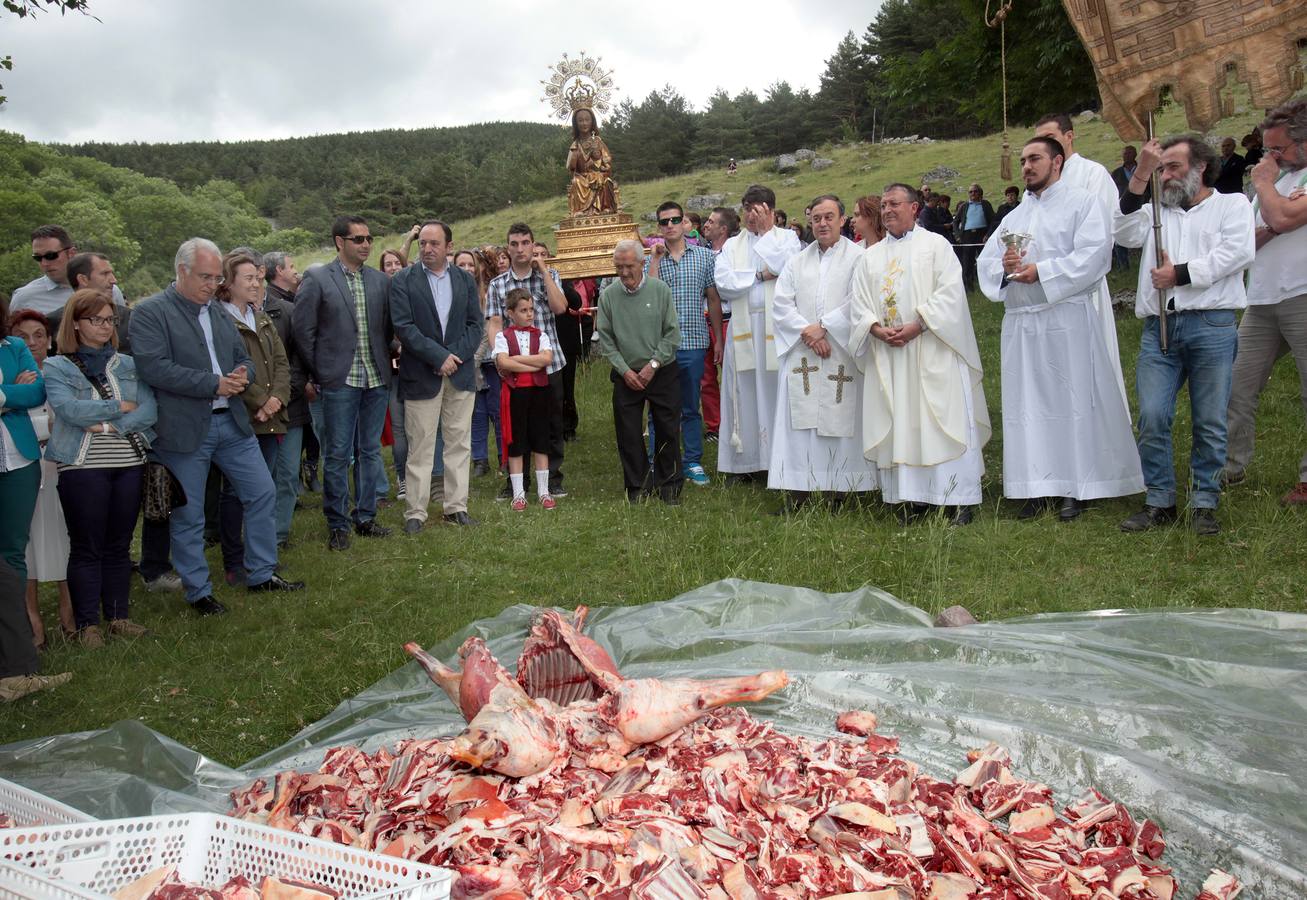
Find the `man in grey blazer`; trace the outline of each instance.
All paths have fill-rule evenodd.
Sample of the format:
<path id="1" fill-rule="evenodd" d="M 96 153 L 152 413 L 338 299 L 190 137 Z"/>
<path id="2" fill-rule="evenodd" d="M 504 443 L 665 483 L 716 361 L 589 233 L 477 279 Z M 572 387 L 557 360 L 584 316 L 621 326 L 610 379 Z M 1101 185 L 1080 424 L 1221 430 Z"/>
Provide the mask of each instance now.
<path id="1" fill-rule="evenodd" d="M 351 519 L 356 534 L 383 538 L 391 533 L 375 521 L 377 502 L 375 486 L 383 476 L 380 443 L 389 397 L 391 324 L 389 305 L 389 280 L 380 272 L 365 265 L 373 242 L 367 222 L 359 216 L 340 216 L 333 222 L 332 235 L 338 255 L 332 262 L 306 271 L 296 293 L 291 328 L 297 349 L 321 391 L 323 406 L 323 434 L 319 436 L 324 456 L 323 509 L 330 530 L 329 549 L 342 550 L 349 548 Z M 357 430 L 359 448 L 356 473 L 357 493 L 355 509 L 349 514 L 348 470 Z"/>
<path id="2" fill-rule="evenodd" d="M 428 516 L 432 466 L 438 428 L 444 436 L 443 522 L 463 526 L 478 524 L 467 514 L 471 424 L 475 395 L 473 356 L 483 336 L 484 320 L 474 279 L 447 260 L 453 233 L 447 224 L 433 220 L 422 224 L 418 236 L 421 260 L 395 274 L 391 283 L 390 304 L 394 329 L 402 348 L 399 365 L 408 449 L 406 472 L 406 535 L 420 531 Z"/>
<path id="3" fill-rule="evenodd" d="M 130 327 L 138 375 L 155 390 L 159 411 L 152 451 L 184 487 L 187 502 L 169 517 L 173 563 L 184 585 L 186 599 L 200 615 L 222 614 L 227 609 L 215 599 L 203 545 L 205 488 L 211 462 L 217 465 L 234 487 L 244 509 L 247 588 L 250 592 L 301 590 L 304 582 L 289 582 L 274 573 L 277 562 L 274 485 L 250 425 L 248 414 L 239 396 L 254 375 L 252 362 L 233 323 L 212 298 L 222 279 L 222 263 L 217 245 L 203 238 L 192 238 L 180 245 L 175 258 L 176 281 L 165 290 L 136 304 Z"/>

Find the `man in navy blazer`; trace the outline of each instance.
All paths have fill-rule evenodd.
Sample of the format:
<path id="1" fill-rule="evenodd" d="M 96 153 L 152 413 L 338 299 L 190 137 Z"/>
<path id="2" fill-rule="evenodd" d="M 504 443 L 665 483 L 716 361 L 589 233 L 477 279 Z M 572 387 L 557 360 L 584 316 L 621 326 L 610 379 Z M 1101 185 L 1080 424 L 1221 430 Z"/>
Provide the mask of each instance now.
<path id="1" fill-rule="evenodd" d="M 443 521 L 464 526 L 478 524 L 467 514 L 471 424 L 475 395 L 473 356 L 483 336 L 484 319 L 475 282 L 470 275 L 448 262 L 452 231 L 447 224 L 434 220 L 422 224 L 418 235 L 420 261 L 396 273 L 391 283 L 390 306 L 394 329 L 402 350 L 399 364 L 408 448 L 406 471 L 406 534 L 418 533 L 428 517 L 432 467 L 438 429 L 444 436 Z"/>
<path id="2" fill-rule="evenodd" d="M 172 560 L 185 589 L 186 600 L 199 615 L 222 614 L 227 609 L 215 599 L 204 549 L 204 498 L 210 463 L 216 464 L 233 486 L 244 507 L 246 586 L 251 592 L 301 590 L 304 582 L 289 582 L 276 575 L 275 489 L 240 395 L 256 372 L 234 323 L 212 299 L 223 278 L 219 247 L 204 238 L 192 238 L 180 245 L 175 258 L 176 281 L 165 290 L 136 304 L 130 324 L 134 359 L 140 378 L 154 389 L 159 410 L 152 450 L 183 486 L 188 503 L 172 512 L 170 524 Z"/>
<path id="3" fill-rule="evenodd" d="M 389 278 L 364 264 L 371 251 L 372 239 L 367 221 L 357 216 L 340 216 L 333 222 L 332 236 L 338 255 L 331 263 L 305 271 L 297 292 L 291 321 L 295 344 L 320 390 L 323 407 L 323 434 L 319 436 L 324 455 L 323 508 L 330 531 L 329 550 L 345 550 L 349 547 L 351 519 L 355 533 L 370 537 L 386 537 L 391 531 L 376 523 L 377 485 L 384 476 L 379 448 L 389 399 L 391 323 L 389 305 Z M 357 432 L 359 450 L 356 463 L 356 505 L 351 515 L 348 511 L 348 471 Z"/>

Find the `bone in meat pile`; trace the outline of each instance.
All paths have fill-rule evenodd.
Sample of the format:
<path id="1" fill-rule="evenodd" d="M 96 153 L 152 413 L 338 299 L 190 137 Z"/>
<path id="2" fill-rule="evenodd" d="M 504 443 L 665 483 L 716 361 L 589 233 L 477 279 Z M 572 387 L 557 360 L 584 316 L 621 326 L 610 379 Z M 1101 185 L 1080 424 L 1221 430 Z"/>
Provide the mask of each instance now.
<path id="1" fill-rule="evenodd" d="M 1049 787 L 1013 775 L 1008 753 L 996 745 L 968 754 L 970 765 L 951 782 L 935 780 L 898 755 L 898 739 L 877 734 L 874 714 L 849 711 L 836 720 L 840 736 L 820 741 L 782 733 L 728 703 L 758 701 L 788 683 L 784 672 L 711 680 L 624 679 L 605 650 L 579 632 L 587 610 L 581 606 L 571 622 L 553 610 L 541 613 L 522 651 L 514 680 L 477 637 L 462 645 L 463 671 L 450 669 L 412 643 L 405 646 L 463 713 L 469 728 L 452 739 L 409 740 L 369 755 L 351 746 L 329 749 L 317 774 L 280 773 L 271 789 L 262 779 L 233 794 L 233 816 L 455 870 L 454 897 L 749 899 L 848 896 L 862 900 L 1168 900 L 1180 896 L 1176 879 L 1161 860 L 1165 844 L 1159 829 L 1091 789 L 1058 813 Z M 1236 879 L 1215 869 L 1196 900 L 1231 900 L 1243 889 Z"/>

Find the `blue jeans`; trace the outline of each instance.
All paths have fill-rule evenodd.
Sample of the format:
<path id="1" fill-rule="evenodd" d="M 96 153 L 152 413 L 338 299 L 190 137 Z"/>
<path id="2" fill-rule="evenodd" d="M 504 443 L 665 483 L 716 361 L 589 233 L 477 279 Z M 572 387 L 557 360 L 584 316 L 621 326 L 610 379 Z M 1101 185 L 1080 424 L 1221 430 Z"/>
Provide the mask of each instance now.
<path id="1" fill-rule="evenodd" d="M 488 461 L 490 428 L 493 424 L 496 443 L 496 460 L 500 457 L 499 448 L 500 420 L 500 379 L 494 364 L 482 364 L 482 371 L 487 388 L 476 392 L 471 428 L 471 453 L 473 461 Z"/>
<path id="2" fill-rule="evenodd" d="M 1187 379 L 1189 386 L 1192 428 L 1190 508 L 1216 509 L 1221 488 L 1220 475 L 1226 460 L 1227 425 L 1226 412 L 1231 392 L 1232 372 L 1238 340 L 1235 310 L 1177 311 L 1168 315 L 1169 350 L 1165 355 L 1160 352 L 1158 317 L 1146 319 L 1137 366 L 1137 391 L 1139 403 L 1138 445 L 1147 493 L 1145 502 L 1151 506 L 1168 508 L 1176 505 L 1177 491 L 1173 461 L 1172 432 L 1177 395 Z"/>
<path id="3" fill-rule="evenodd" d="M 376 487 L 384 477 L 380 451 L 380 438 L 388 402 L 388 387 L 360 388 L 346 386 L 322 390 L 323 409 L 321 442 L 324 456 L 323 509 L 330 531 L 349 530 L 352 520 L 356 525 L 375 519 L 377 504 Z M 356 461 L 356 505 L 351 517 L 349 510 L 349 466 L 354 450 L 356 430 L 358 434 L 358 455 Z"/>
<path id="4" fill-rule="evenodd" d="M 242 506 L 229 479 L 223 477 L 219 500 L 219 530 L 224 568 L 227 572 L 244 568 L 242 533 L 244 515 Z M 276 467 L 278 451 L 278 436 L 269 434 L 256 436 L 262 457 L 276 486 Z M 276 507 L 274 499 L 274 521 Z"/>
<path id="5" fill-rule="evenodd" d="M 704 374 L 707 350 L 703 349 L 677 350 L 676 360 L 680 373 L 682 459 L 684 469 L 692 465 L 701 465 L 702 455 L 702 416 L 700 410 L 701 382 Z M 649 440 L 648 449 L 651 465 L 654 454 L 654 429 L 652 415 L 649 419 Z"/>
<path id="6" fill-rule="evenodd" d="M 291 426 L 279 443 L 274 472 L 274 480 L 276 488 L 276 520 L 277 538 L 279 543 L 288 540 L 296 501 L 301 487 L 300 474 L 300 459 L 302 451 L 304 430 L 302 426 Z"/>
<path id="7" fill-rule="evenodd" d="M 191 604 L 213 593 L 204 547 L 204 509 L 205 489 L 211 462 L 216 464 L 233 486 L 243 506 L 245 530 L 244 562 L 248 573 L 247 583 L 256 585 L 272 577 L 276 563 L 275 487 L 255 436 L 240 433 L 229 413 L 213 415 L 209 430 L 200 447 L 190 453 L 156 450 L 157 455 L 183 486 L 188 502 L 171 513 L 170 533 L 173 564 L 184 585 L 186 601 Z"/>

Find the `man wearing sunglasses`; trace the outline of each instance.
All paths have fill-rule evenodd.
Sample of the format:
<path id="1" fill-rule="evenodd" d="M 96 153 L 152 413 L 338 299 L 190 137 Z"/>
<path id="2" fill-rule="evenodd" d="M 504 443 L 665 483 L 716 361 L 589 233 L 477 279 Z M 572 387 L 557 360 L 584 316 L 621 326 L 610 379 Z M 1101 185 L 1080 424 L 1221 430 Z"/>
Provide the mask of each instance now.
<path id="1" fill-rule="evenodd" d="M 710 483 L 702 465 L 702 418 L 700 412 L 700 387 L 710 344 L 709 333 L 721 333 L 721 301 L 714 283 L 715 254 L 707 248 L 689 245 L 685 238 L 688 223 L 679 204 L 668 200 L 658 207 L 656 215 L 662 242 L 653 246 L 651 258 L 644 266 L 648 275 L 665 283 L 671 288 L 681 336 L 676 358 L 680 373 L 682 460 L 686 480 L 701 487 Z M 721 347 L 719 342 L 712 364 L 720 363 Z M 707 305 L 707 323 L 703 314 L 705 300 Z M 651 428 L 650 446 L 656 442 Z"/>
<path id="2" fill-rule="evenodd" d="M 365 265 L 373 245 L 368 223 L 360 216 L 340 216 L 333 222 L 332 237 L 338 254 L 335 261 L 304 271 L 293 309 L 291 326 L 296 346 L 320 391 L 323 404 L 323 433 L 320 437 L 324 452 L 323 508 L 330 532 L 328 549 L 345 550 L 350 546 L 350 525 L 358 535 L 370 537 L 387 537 L 391 530 L 376 523 L 377 497 L 373 487 L 383 479 L 380 444 L 389 399 L 390 349 L 393 332 L 389 309 L 390 280 L 382 273 Z M 348 469 L 358 431 L 355 509 L 350 513 Z"/>
<path id="3" fill-rule="evenodd" d="M 57 225 L 42 225 L 31 233 L 32 259 L 40 267 L 42 275 L 14 291 L 11 302 L 11 310 L 32 309 L 48 317 L 52 313 L 61 312 L 74 289 L 70 282 L 68 271 L 69 263 L 77 254 L 77 249 L 66 229 Z M 119 307 L 125 307 L 125 299 L 115 283 L 112 287 L 113 302 Z"/>

